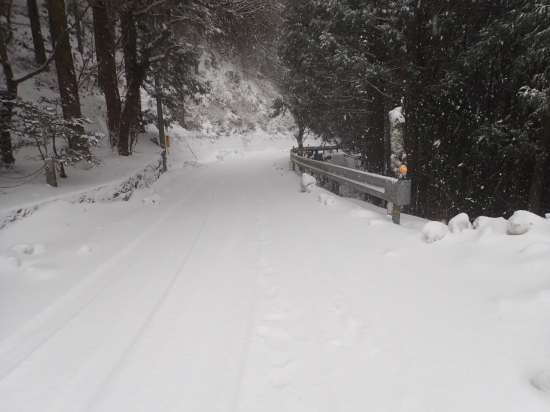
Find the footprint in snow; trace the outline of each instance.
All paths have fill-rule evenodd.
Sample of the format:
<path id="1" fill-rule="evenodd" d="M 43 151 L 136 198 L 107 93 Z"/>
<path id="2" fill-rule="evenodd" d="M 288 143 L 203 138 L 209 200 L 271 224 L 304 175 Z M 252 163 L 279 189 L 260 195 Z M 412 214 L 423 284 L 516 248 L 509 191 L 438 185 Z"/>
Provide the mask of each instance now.
<path id="1" fill-rule="evenodd" d="M 84 245 L 80 247 L 77 252 L 79 254 L 87 254 L 91 252 L 92 250 L 90 246 Z"/>
<path id="2" fill-rule="evenodd" d="M 14 256 L 6 256 L 0 255 L 0 272 L 4 270 L 6 271 L 16 269 L 20 267 L 21 267 L 22 263 L 20 259 Z"/>
<path id="3" fill-rule="evenodd" d="M 287 331 L 280 327 L 277 327 L 264 325 L 257 328 L 257 333 L 261 336 L 268 347 L 275 350 L 281 350 L 285 349 L 288 343 L 294 340 L 294 339 Z"/>
<path id="4" fill-rule="evenodd" d="M 283 320 L 288 318 L 288 314 L 286 311 L 280 310 L 277 312 L 268 314 L 263 317 L 263 320 L 271 322 L 275 322 Z"/>
<path id="5" fill-rule="evenodd" d="M 270 357 L 269 363 L 272 367 L 281 368 L 285 367 L 286 366 L 291 362 L 291 358 L 288 354 L 283 352 L 278 352 L 280 353 L 273 353 Z"/>
<path id="6" fill-rule="evenodd" d="M 21 253 L 29 255 L 35 255 L 40 254 L 47 250 L 46 246 L 42 244 L 33 244 L 25 243 L 23 244 L 18 244 L 11 247 L 10 250 L 14 252 Z"/>
<path id="7" fill-rule="evenodd" d="M 540 391 L 550 396 L 550 372 L 546 371 L 541 371 L 532 377 L 530 380 L 531 385 Z"/>
<path id="8" fill-rule="evenodd" d="M 331 341 L 335 346 L 342 347 L 348 347 L 351 343 L 360 338 L 361 334 L 362 324 L 354 318 L 348 315 L 342 310 L 335 310 L 335 330 L 336 338 Z"/>
<path id="9" fill-rule="evenodd" d="M 268 289 L 263 292 L 263 296 L 267 298 L 271 299 L 277 296 L 279 289 L 280 288 L 276 285 L 273 285 Z"/>
<path id="10" fill-rule="evenodd" d="M 57 277 L 55 271 L 49 270 L 45 270 L 34 267 L 30 267 L 26 268 L 23 274 L 32 278 L 35 280 L 44 281 L 53 279 Z"/>

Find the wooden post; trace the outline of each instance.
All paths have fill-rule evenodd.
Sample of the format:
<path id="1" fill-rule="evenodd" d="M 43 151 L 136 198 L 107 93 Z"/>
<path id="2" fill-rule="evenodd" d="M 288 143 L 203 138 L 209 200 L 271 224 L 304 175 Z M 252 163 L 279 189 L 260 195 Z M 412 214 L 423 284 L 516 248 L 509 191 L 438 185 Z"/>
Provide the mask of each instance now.
<path id="1" fill-rule="evenodd" d="M 46 174 L 47 182 L 50 186 L 54 187 L 58 187 L 54 160 L 50 158 L 46 158 L 45 160 Z"/>

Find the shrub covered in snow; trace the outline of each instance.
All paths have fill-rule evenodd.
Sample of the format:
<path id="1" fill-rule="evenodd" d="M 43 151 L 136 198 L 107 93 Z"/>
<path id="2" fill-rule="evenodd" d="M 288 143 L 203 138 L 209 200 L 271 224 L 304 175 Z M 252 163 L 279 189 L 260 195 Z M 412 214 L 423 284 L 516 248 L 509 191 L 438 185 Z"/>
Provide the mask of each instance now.
<path id="1" fill-rule="evenodd" d="M 527 211 L 521 210 L 515 212 L 508 220 L 506 228 L 507 234 L 512 235 L 521 235 L 527 233 L 533 225 L 538 223 L 545 222 L 545 220 L 539 216 Z"/>
<path id="2" fill-rule="evenodd" d="M 451 233 L 459 233 L 466 229 L 472 229 L 472 224 L 470 223 L 469 216 L 465 213 L 460 213 L 451 219 L 448 224 L 448 227 Z"/>
<path id="3" fill-rule="evenodd" d="M 422 229 L 422 233 L 426 236 L 426 243 L 432 243 L 442 239 L 446 236 L 449 231 L 448 227 L 443 223 L 435 221 L 432 221 L 425 224 Z"/>
<path id="4" fill-rule="evenodd" d="M 73 166 L 79 163 L 85 163 L 91 166 L 98 166 L 103 162 L 89 149 L 99 145 L 100 140 L 105 136 L 101 133 L 84 131 L 84 123 L 93 123 L 90 119 L 82 118 L 65 119 L 61 112 L 61 103 L 59 99 L 52 99 L 40 98 L 37 104 L 17 99 L 14 103 L 15 108 L 11 131 L 17 138 L 14 143 L 14 151 L 27 147 L 36 148 L 36 159 L 52 158 L 58 165 Z M 73 148 L 70 142 L 80 142 L 81 148 Z"/>
<path id="5" fill-rule="evenodd" d="M 336 203 L 334 197 L 326 194 L 320 194 L 318 198 L 320 203 L 327 206 L 330 206 Z"/>
<path id="6" fill-rule="evenodd" d="M 312 192 L 317 182 L 315 178 L 307 173 L 303 173 L 301 179 L 300 183 L 300 187 L 302 192 Z"/>

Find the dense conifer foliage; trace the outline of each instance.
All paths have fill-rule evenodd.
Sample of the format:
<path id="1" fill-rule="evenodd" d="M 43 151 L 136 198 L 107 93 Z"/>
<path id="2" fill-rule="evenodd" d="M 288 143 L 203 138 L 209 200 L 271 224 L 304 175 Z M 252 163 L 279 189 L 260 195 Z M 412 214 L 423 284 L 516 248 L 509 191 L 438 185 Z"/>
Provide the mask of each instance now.
<path id="1" fill-rule="evenodd" d="M 295 117 L 299 146 L 310 131 L 360 156 L 364 169 L 378 173 L 388 173 L 391 150 L 387 113 L 400 105 L 405 119 L 405 144 L 409 176 L 413 181 L 413 201 L 408 212 L 430 218 L 445 218 L 457 212 L 498 216 L 524 208 L 540 214 L 550 207 L 550 103 L 550 0 L 204 0 L 48 0 L 37 9 L 39 2 L 28 0 L 25 5 L 33 40 L 35 68 L 20 74 L 13 64 L 12 2 L 0 2 L 0 58 L 6 80 L 0 110 L 0 158 L 7 167 L 15 161 L 10 130 L 19 85 L 55 65 L 65 121 L 81 118 L 78 87 L 94 75 L 106 101 L 109 140 L 120 155 L 131 155 L 144 121 L 154 121 L 155 116 L 143 112 L 141 92 L 160 98 L 167 111 L 166 120 L 185 122 L 185 102 L 194 99 L 209 88 L 196 77 L 202 48 L 214 47 L 233 58 L 238 56 L 244 73 L 277 81 L 282 97 L 275 102 L 275 114 L 287 110 Z M 69 147 L 86 153 L 89 141 L 77 138 L 84 132 L 76 125 L 78 133 L 69 139 Z M 49 44 L 44 49 L 43 33 L 50 32 Z M 80 65 L 75 69 L 73 54 Z"/>
<path id="2" fill-rule="evenodd" d="M 550 205 L 548 146 L 549 137 L 548 78 L 550 67 L 550 3 L 546 0 L 470 0 L 458 2 L 449 0 L 333 0 L 329 1 L 300 0 L 287 2 L 280 55 L 286 67 L 283 98 L 292 113 L 298 113 L 305 126 L 328 140 L 336 140 L 344 147 L 361 154 L 366 169 L 377 172 L 385 169 L 388 159 L 387 112 L 396 106 L 403 105 L 409 173 L 414 185 L 411 213 L 432 218 L 443 218 L 460 211 L 476 214 L 502 215 L 524 207 L 538 213 Z"/>

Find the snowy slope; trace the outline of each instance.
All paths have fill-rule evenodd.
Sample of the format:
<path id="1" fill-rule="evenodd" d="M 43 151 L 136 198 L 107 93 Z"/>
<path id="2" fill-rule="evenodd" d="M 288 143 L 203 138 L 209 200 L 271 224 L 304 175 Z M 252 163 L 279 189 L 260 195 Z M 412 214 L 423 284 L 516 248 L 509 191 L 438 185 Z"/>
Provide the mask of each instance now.
<path id="1" fill-rule="evenodd" d="M 166 131 L 171 138 L 180 142 L 189 140 L 196 141 L 194 154 L 186 144 L 190 162 L 225 150 L 234 151 L 246 151 L 273 146 L 287 147 L 295 124 L 289 115 L 270 118 L 270 107 L 277 93 L 269 82 L 244 73 L 238 64 L 222 57 L 205 45 L 198 75 L 200 80 L 209 84 L 209 92 L 200 98 L 198 104 L 186 101 L 186 129 L 176 123 Z M 23 149 L 15 153 L 16 161 L 13 169 L 0 169 L 0 227 L 15 216 L 28 213 L 53 199 L 62 197 L 69 201 L 85 199 L 89 201 L 104 201 L 116 195 L 129 180 L 133 182 L 148 169 L 158 164 L 160 148 L 149 140 L 159 135 L 155 125 L 147 125 L 147 132 L 142 134 L 132 156 L 128 158 L 119 156 L 111 149 L 106 137 L 94 153 L 104 161 L 101 167 L 84 170 L 80 167 L 67 167 L 68 179 L 58 178 L 59 188 L 55 189 L 46 185 L 44 173 L 33 175 L 44 166 L 35 149 Z M 9 56 L 17 78 L 36 69 L 31 32 L 27 15 L 27 4 L 22 0 L 15 0 L 11 6 L 13 38 L 8 46 Z M 94 122 L 85 128 L 107 134 L 104 97 L 98 89 L 96 73 L 79 90 L 82 114 Z M 42 97 L 50 99 L 59 98 L 55 67 L 52 63 L 50 69 L 19 85 L 18 94 L 26 101 L 35 102 Z M 92 57 L 93 36 L 89 25 L 85 25 L 87 30 L 84 37 L 86 53 L 83 57 L 77 50 L 75 36 L 70 36 L 74 51 L 75 68 L 78 81 L 84 79 L 94 65 Z M 142 89 L 142 102 L 145 109 L 150 108 L 156 115 L 156 102 Z M 39 1 L 43 35 L 48 39 L 47 11 Z M 91 22 L 91 11 L 87 10 L 86 20 Z M 125 88 L 122 80 L 119 85 L 121 93 Z M 148 176 L 143 184 L 147 184 L 152 179 Z M 153 175 L 149 169 L 146 174 Z"/>
<path id="2" fill-rule="evenodd" d="M 481 219 L 478 228 L 447 235 L 441 240 L 429 245 L 421 231 L 426 221 L 405 215 L 398 227 L 384 217 L 386 211 L 358 201 L 339 198 L 327 203 L 328 192 L 316 187 L 312 193 L 300 193 L 300 178 L 288 170 L 288 151 L 279 146 L 243 151 L 191 139 L 176 141 L 170 152 L 172 169 L 148 189 L 139 189 L 128 202 L 77 204 L 60 201 L 46 205 L 31 216 L 1 230 L 0 245 L 0 410 L 11 411 L 423 411 L 547 411 L 550 407 L 550 230 L 548 221 L 540 221 L 524 235 L 508 236 L 504 219 Z M 192 149 L 201 161 L 189 158 Z"/>

